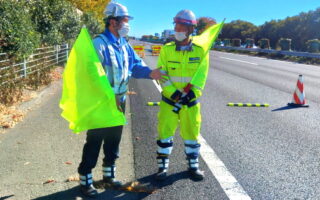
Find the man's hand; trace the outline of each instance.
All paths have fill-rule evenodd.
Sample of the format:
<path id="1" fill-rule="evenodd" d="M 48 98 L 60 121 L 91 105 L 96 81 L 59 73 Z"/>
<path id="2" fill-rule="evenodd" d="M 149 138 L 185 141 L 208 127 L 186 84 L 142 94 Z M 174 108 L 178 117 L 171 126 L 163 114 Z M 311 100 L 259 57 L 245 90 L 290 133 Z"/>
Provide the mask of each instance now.
<path id="1" fill-rule="evenodd" d="M 121 112 L 123 112 L 123 110 L 122 110 L 120 101 L 117 97 L 116 95 L 115 101 L 116 99 L 116 103 L 117 109 Z"/>
<path id="2" fill-rule="evenodd" d="M 190 101 L 196 97 L 193 91 L 191 90 L 187 93 L 188 94 L 182 97 L 181 98 L 180 100 L 181 104 L 185 104 L 183 105 L 190 103 Z"/>
<path id="3" fill-rule="evenodd" d="M 160 72 L 160 69 L 154 69 L 150 74 L 150 78 L 161 81 L 165 81 L 167 80 L 166 76 L 167 78 L 167 75 L 163 73 Z"/>

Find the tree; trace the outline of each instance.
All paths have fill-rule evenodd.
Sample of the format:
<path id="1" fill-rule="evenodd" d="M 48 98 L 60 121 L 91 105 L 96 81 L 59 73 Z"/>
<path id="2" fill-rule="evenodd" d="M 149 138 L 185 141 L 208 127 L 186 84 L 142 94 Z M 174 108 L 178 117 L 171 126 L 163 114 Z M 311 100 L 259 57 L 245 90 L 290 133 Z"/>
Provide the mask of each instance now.
<path id="1" fill-rule="evenodd" d="M 11 0 L 4 1 L 0 1 L 0 52 L 4 52 L 10 54 L 11 56 L 15 55 L 15 59 L 18 59 L 30 55 L 33 51 L 39 44 L 39 34 L 35 30 L 31 19 L 29 10 L 24 2 Z"/>
<path id="2" fill-rule="evenodd" d="M 67 0 L 69 1 L 75 6 L 82 11 L 86 13 L 92 13 L 95 18 L 101 23 L 103 22 L 104 14 L 105 13 L 103 13 L 107 5 L 110 1 L 111 0 Z"/>
<path id="3" fill-rule="evenodd" d="M 196 31 L 197 35 L 199 35 L 209 27 L 215 24 L 216 24 L 216 20 L 210 17 L 200 17 L 197 21 Z"/>
<path id="4" fill-rule="evenodd" d="M 255 38 L 256 35 L 258 30 L 258 27 L 257 27 L 253 24 L 249 22 L 240 20 L 236 20 L 234 21 L 229 22 L 231 23 L 226 23 L 223 28 L 221 33 L 220 38 L 229 38 L 233 39 L 234 38 L 238 38 L 245 42 L 246 38 Z"/>
<path id="5" fill-rule="evenodd" d="M 34 0 L 29 2 L 31 8 L 32 14 L 32 19 L 35 23 L 36 29 L 41 35 L 41 43 L 44 45 L 55 45 L 74 40 L 78 34 L 80 29 L 80 15 L 76 11 L 75 7 L 72 6 L 72 4 L 64 0 Z"/>

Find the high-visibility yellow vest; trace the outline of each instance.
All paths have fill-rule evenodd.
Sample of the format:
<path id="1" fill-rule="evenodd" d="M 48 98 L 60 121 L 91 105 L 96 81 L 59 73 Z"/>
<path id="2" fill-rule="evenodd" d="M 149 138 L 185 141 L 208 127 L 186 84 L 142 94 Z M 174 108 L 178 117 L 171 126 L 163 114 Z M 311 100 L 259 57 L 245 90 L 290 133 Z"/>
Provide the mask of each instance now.
<path id="1" fill-rule="evenodd" d="M 161 50 L 157 66 L 163 71 L 168 74 L 169 80 L 161 84 L 163 90 L 162 95 L 170 99 L 173 94 L 177 89 L 181 91 L 185 87 L 189 84 L 197 71 L 197 81 L 192 81 L 200 84 L 198 85 L 193 85 L 192 89 L 198 99 L 202 94 L 202 89 L 204 88 L 207 77 L 209 66 L 209 54 L 204 55 L 204 51 L 202 47 L 192 44 L 192 51 L 177 51 L 175 42 L 172 42 L 165 45 Z M 205 66 L 200 67 L 200 64 Z M 202 57 L 207 56 L 204 58 Z"/>

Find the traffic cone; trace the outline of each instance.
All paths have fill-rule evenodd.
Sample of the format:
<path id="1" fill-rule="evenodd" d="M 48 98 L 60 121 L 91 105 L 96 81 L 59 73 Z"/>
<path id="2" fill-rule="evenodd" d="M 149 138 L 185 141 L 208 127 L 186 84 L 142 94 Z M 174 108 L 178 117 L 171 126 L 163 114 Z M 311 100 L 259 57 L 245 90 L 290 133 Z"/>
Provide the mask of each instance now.
<path id="1" fill-rule="evenodd" d="M 293 98 L 292 103 L 288 103 L 288 106 L 303 107 L 308 107 L 310 106 L 306 104 L 306 102 L 304 89 L 303 76 L 301 75 L 300 74 L 297 82 L 297 86 L 295 91 L 293 95 Z"/>

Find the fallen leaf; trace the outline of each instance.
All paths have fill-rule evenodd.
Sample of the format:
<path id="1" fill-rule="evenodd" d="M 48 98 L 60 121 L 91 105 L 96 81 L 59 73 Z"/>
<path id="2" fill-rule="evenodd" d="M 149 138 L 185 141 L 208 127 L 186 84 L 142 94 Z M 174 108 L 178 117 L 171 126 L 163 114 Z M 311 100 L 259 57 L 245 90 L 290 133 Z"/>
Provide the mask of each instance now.
<path id="1" fill-rule="evenodd" d="M 80 181 L 80 180 L 79 176 L 70 176 L 66 181 L 66 182 L 79 181 Z"/>
<path id="2" fill-rule="evenodd" d="M 55 180 L 54 179 L 50 179 L 46 181 L 42 184 L 47 184 L 55 182 Z"/>
<path id="3" fill-rule="evenodd" d="M 137 93 L 133 91 L 128 91 L 127 94 L 130 95 L 136 95 Z"/>
<path id="4" fill-rule="evenodd" d="M 152 186 L 143 184 L 142 184 L 136 181 L 133 182 L 129 183 L 128 183 L 124 185 L 124 186 L 120 188 L 120 190 L 132 192 L 145 193 L 151 194 L 156 192 L 159 189 Z"/>

